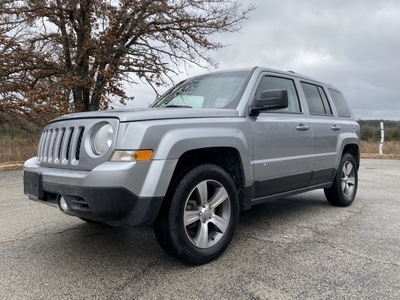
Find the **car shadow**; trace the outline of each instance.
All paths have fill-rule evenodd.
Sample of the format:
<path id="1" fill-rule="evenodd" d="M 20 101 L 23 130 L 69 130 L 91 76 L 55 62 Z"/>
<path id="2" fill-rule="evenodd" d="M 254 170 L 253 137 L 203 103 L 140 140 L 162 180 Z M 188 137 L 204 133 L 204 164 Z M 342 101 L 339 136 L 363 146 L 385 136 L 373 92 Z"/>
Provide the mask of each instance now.
<path id="1" fill-rule="evenodd" d="M 167 256 L 158 244 L 154 234 L 152 226 L 126 227 L 113 227 L 102 224 L 90 224 L 78 219 L 65 225 L 61 231 L 43 235 L 34 247 L 37 248 L 43 245 L 40 251 L 46 253 L 42 263 L 48 263 L 49 259 L 56 265 L 60 257 L 68 262 L 69 268 L 84 268 L 91 269 L 95 266 L 101 266 L 112 270 L 138 268 L 146 269 L 152 266 L 159 268 L 163 265 L 168 268 L 172 265 L 176 268 L 187 268 L 188 266 Z M 289 222 L 293 223 L 300 222 L 310 214 L 318 214 L 331 207 L 324 198 L 323 194 L 311 194 L 307 193 L 283 199 L 270 201 L 266 203 L 255 206 L 248 210 L 241 213 L 237 230 L 239 235 L 245 232 L 264 232 L 269 229 Z M 235 238 L 232 243 L 236 243 Z"/>

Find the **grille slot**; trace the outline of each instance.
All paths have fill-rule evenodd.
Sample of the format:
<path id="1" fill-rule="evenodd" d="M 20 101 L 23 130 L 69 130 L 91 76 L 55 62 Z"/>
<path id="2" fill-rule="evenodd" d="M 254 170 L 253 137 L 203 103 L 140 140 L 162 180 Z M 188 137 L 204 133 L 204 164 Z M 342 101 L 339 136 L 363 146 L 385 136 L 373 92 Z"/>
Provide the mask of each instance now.
<path id="1" fill-rule="evenodd" d="M 75 158 L 78 162 L 79 161 L 80 155 L 80 151 L 83 135 L 85 129 L 84 127 L 80 127 L 79 130 L 80 134 L 79 132 L 78 142 L 77 140 L 77 146 L 75 152 Z"/>
<path id="2" fill-rule="evenodd" d="M 68 142 L 66 150 L 66 154 L 65 157 L 67 161 L 68 161 L 70 157 L 69 154 L 70 154 L 71 142 L 73 136 L 74 130 L 76 128 L 72 127 L 70 128 L 69 129 L 68 138 Z"/>
<path id="3" fill-rule="evenodd" d="M 69 127 L 50 128 L 44 130 L 39 143 L 38 152 L 38 157 L 40 162 L 47 165 L 79 165 L 80 154 L 84 131 L 85 131 L 85 127 L 81 126 L 71 126 Z"/>

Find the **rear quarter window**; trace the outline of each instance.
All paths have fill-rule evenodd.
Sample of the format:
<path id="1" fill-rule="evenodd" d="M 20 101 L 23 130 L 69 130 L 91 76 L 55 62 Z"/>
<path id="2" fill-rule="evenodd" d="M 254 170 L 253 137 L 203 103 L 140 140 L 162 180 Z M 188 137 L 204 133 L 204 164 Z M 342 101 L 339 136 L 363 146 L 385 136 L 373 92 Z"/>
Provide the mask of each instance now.
<path id="1" fill-rule="evenodd" d="M 329 103 L 324 91 L 322 87 L 312 84 L 301 82 L 301 85 L 306 98 L 307 103 L 309 108 L 310 114 L 315 115 L 332 115 L 332 111 Z"/>
<path id="2" fill-rule="evenodd" d="M 337 91 L 332 89 L 328 89 L 333 101 L 339 116 L 340 117 L 352 118 L 351 117 L 351 112 L 349 107 L 345 99 L 341 93 Z"/>

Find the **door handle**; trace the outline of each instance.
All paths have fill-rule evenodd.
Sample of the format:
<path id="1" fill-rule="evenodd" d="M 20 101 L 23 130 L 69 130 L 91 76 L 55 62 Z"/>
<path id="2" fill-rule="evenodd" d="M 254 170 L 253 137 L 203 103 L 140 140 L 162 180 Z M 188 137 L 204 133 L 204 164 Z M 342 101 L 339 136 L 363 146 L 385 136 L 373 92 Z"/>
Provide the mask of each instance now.
<path id="1" fill-rule="evenodd" d="M 333 125 L 331 128 L 332 130 L 337 131 L 341 129 L 341 127 L 336 125 Z"/>
<path id="2" fill-rule="evenodd" d="M 300 131 L 304 131 L 309 130 L 310 126 L 308 125 L 300 124 L 295 128 Z"/>

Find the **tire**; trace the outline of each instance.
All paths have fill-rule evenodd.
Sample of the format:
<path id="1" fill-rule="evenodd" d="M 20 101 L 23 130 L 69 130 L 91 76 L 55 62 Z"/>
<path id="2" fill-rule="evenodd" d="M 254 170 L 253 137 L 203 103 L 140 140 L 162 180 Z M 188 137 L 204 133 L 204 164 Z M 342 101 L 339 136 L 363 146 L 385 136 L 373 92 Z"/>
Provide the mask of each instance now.
<path id="1" fill-rule="evenodd" d="M 190 264 L 198 265 L 207 263 L 215 259 L 225 251 L 232 239 L 239 219 L 239 204 L 237 190 L 233 180 L 225 170 L 218 166 L 211 164 L 202 164 L 194 167 L 175 181 L 171 188 L 157 219 L 154 223 L 154 229 L 156 237 L 160 245 L 166 253 L 173 257 Z"/>
<path id="2" fill-rule="evenodd" d="M 358 175 L 357 166 L 354 157 L 348 153 L 345 153 L 342 157 L 335 177 L 333 183 L 332 187 L 328 188 L 324 190 L 326 197 L 329 203 L 335 206 L 340 206 L 344 207 L 352 204 L 355 198 L 357 192 L 358 182 Z"/>

